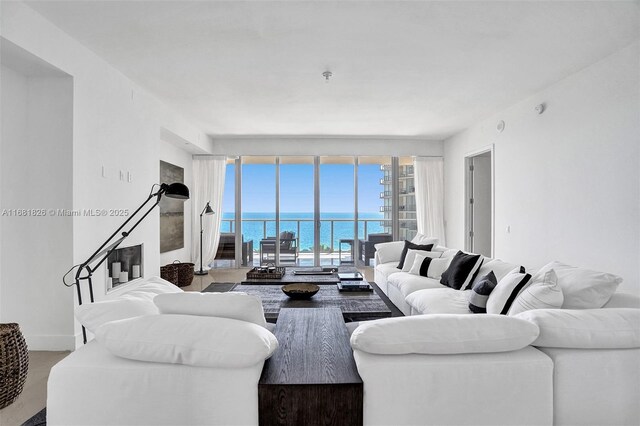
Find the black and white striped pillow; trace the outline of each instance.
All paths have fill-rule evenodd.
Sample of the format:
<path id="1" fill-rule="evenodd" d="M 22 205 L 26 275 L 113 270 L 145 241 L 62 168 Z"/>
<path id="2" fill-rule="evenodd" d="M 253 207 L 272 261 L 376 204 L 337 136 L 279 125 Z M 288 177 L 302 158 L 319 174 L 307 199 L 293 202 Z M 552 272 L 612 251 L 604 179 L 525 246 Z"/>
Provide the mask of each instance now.
<path id="1" fill-rule="evenodd" d="M 469 288 L 479 269 L 484 259 L 481 255 L 465 253 L 461 251 L 458 251 L 451 261 L 450 265 L 446 271 L 442 273 L 440 283 L 451 288 L 465 290 Z"/>
<path id="2" fill-rule="evenodd" d="M 531 275 L 524 272 L 524 268 L 520 267 L 515 269 L 502 278 L 491 293 L 487 302 L 486 311 L 490 314 L 497 314 L 506 315 L 513 302 L 516 298 L 531 282 Z"/>
<path id="3" fill-rule="evenodd" d="M 497 280 L 493 271 L 491 271 L 474 283 L 468 296 L 469 304 L 469 310 L 475 313 L 485 313 L 487 312 L 486 308 L 489 297 L 491 293 L 497 284 Z"/>

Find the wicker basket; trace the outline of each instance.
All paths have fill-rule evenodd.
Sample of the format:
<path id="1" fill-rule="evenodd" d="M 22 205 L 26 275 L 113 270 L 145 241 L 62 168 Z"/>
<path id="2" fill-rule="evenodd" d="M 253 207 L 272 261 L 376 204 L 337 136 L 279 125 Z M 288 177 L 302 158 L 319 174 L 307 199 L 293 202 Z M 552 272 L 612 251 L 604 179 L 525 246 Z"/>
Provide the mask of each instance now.
<path id="1" fill-rule="evenodd" d="M 170 264 L 161 267 L 161 278 L 166 280 L 174 284 L 174 285 L 178 285 L 178 267 L 172 264 Z"/>
<path id="2" fill-rule="evenodd" d="M 171 282 L 178 287 L 183 287 L 191 285 L 194 277 L 194 263 L 183 263 L 177 260 L 173 264 L 169 264 L 161 267 L 161 278 Z"/>
<path id="3" fill-rule="evenodd" d="M 180 287 L 190 286 L 194 278 L 194 263 L 182 263 L 178 261 L 174 261 L 173 265 L 177 267 L 178 275 L 178 281 L 177 286 Z"/>
<path id="4" fill-rule="evenodd" d="M 0 324 L 0 409 L 5 408 L 16 400 L 21 393 L 27 376 L 29 360 L 27 346 L 24 338 L 17 323 L 10 323 L 8 324 Z"/>

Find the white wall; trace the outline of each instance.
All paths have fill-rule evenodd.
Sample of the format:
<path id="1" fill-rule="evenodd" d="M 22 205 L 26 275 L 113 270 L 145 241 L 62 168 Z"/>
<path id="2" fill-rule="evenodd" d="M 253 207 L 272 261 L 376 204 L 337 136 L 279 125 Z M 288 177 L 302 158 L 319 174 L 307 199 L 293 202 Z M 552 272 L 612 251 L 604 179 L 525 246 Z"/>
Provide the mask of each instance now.
<path id="1" fill-rule="evenodd" d="M 172 143 L 161 140 L 160 142 L 159 159 L 166 162 L 176 165 L 184 169 L 184 182 L 193 192 L 193 167 L 192 154 L 184 150 Z M 192 262 L 191 251 L 192 219 L 192 203 L 186 202 L 184 208 L 184 238 L 185 246 L 180 249 L 167 252 L 160 254 L 160 264 L 163 265 L 179 260 L 183 262 Z"/>
<path id="2" fill-rule="evenodd" d="M 640 253 L 640 196 L 639 49 L 636 43 L 481 122 L 445 141 L 445 209 L 447 240 L 451 247 L 464 247 L 464 154 L 495 143 L 495 257 L 537 268 L 551 260 L 559 260 L 570 264 L 616 273 L 623 277 L 622 291 L 640 293 L 639 257 Z M 534 110 L 534 105 L 545 102 L 548 109 L 540 116 Z M 501 119 L 507 124 L 502 134 L 496 131 L 496 124 Z M 512 232 L 505 232 L 508 225 Z"/>
<path id="3" fill-rule="evenodd" d="M 128 79 L 99 57 L 21 2 L 1 2 L 1 36 L 70 75 L 74 81 L 73 106 L 73 209 L 134 209 L 144 200 L 153 184 L 158 182 L 162 129 L 167 129 L 189 143 L 188 149 L 201 153 L 209 151 L 210 141 L 206 135 Z M 73 220 L 73 264 L 82 262 L 122 223 L 123 217 L 78 217 Z M 161 262 L 159 250 L 159 214 L 157 209 L 133 232 L 124 245 L 144 243 L 145 276 L 158 275 Z M 105 296 L 105 273 L 103 268 L 95 274 L 95 288 L 96 300 Z M 42 285 L 55 285 L 57 290 L 73 301 L 73 290 L 63 287 L 59 277 L 55 277 L 55 283 Z M 120 179 L 120 171 L 132 173 L 132 183 Z M 76 322 L 75 329 L 76 338 L 80 335 L 80 327 Z M 73 312 L 69 308 L 64 317 L 73 318 Z M 3 304 L 10 304 L 11 300 L 3 300 Z M 107 177 L 102 177 L 103 166 Z"/>
<path id="4" fill-rule="evenodd" d="M 61 215 L 57 209 L 68 210 L 72 209 L 72 141 L 73 83 L 70 77 L 29 76 L 5 66 L 3 61 L 0 77 L 3 101 L 2 120 L 1 157 L 2 185 L 0 202 L 2 229 L 2 270 L 0 290 L 0 322 L 18 322 L 31 350 L 64 349 L 75 345 L 73 318 L 65 313 L 73 309 L 73 301 L 60 283 L 60 278 L 72 264 L 72 217 Z"/>
<path id="5" fill-rule="evenodd" d="M 282 137 L 213 137 L 212 153 L 231 156 L 238 155 L 357 155 L 426 156 L 443 156 L 443 141 L 414 138 L 382 137 L 294 137 L 290 136 Z"/>

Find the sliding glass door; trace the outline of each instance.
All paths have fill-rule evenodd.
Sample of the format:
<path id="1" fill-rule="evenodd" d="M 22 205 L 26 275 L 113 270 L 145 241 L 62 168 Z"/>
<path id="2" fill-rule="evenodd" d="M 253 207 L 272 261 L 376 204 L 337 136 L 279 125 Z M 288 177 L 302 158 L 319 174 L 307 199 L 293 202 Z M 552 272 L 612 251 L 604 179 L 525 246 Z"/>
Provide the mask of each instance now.
<path id="1" fill-rule="evenodd" d="M 243 241 L 253 248 L 253 264 L 277 264 L 276 254 L 277 224 L 276 220 L 277 192 L 277 158 L 272 156 L 244 156 L 242 160 L 242 219 L 241 224 Z"/>
<path id="2" fill-rule="evenodd" d="M 314 234 L 314 156 L 284 156 L 279 158 L 279 214 L 280 248 L 279 263 L 285 265 L 314 266 L 315 241 Z"/>
<path id="3" fill-rule="evenodd" d="M 354 157 L 325 156 L 327 157 L 320 157 L 319 180 L 320 249 L 320 265 L 354 264 L 355 250 L 355 222 L 356 218 L 354 177 L 355 161 Z"/>
<path id="4" fill-rule="evenodd" d="M 372 266 L 374 243 L 397 239 L 411 239 L 416 232 L 415 193 L 413 174 L 412 157 L 371 156 L 244 156 L 228 162 L 226 179 L 222 229 L 235 255 L 235 266 L 281 265 L 288 266 L 352 265 L 359 266 Z"/>

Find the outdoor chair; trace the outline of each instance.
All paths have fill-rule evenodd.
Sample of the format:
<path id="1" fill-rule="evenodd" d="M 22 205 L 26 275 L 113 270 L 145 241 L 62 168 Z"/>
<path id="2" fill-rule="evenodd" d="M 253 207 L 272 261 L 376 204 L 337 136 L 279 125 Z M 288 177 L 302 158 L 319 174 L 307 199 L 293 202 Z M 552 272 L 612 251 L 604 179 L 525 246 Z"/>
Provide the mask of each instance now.
<path id="1" fill-rule="evenodd" d="M 378 233 L 374 234 L 369 234 L 367 240 L 359 239 L 359 250 L 360 260 L 367 266 L 371 266 L 370 261 L 375 255 L 375 244 L 381 243 L 388 242 L 392 241 L 392 235 L 384 233 Z"/>
<path id="2" fill-rule="evenodd" d="M 284 231 L 280 233 L 280 263 L 286 263 L 290 262 L 297 265 L 298 251 L 298 240 L 293 232 Z M 260 264 L 262 265 L 276 262 L 276 237 L 268 237 L 260 241 Z"/>
<path id="3" fill-rule="evenodd" d="M 221 233 L 215 259 L 228 260 L 235 260 L 235 233 Z M 242 251 L 241 260 L 242 266 L 247 266 L 249 261 L 253 262 L 253 240 L 244 241 L 244 236 L 242 236 Z"/>

